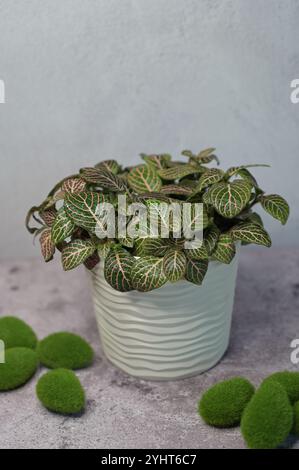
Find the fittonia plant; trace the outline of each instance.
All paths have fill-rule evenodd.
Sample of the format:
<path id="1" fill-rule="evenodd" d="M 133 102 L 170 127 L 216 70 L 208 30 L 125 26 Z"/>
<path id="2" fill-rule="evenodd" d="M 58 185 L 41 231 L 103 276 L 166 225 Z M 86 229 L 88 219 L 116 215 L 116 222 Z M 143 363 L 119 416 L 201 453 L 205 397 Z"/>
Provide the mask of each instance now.
<path id="1" fill-rule="evenodd" d="M 215 260 L 227 264 L 231 262 L 236 252 L 236 242 L 240 241 L 244 244 L 252 243 L 271 247 L 271 240 L 263 225 L 262 219 L 253 209 L 256 203 L 284 225 L 289 217 L 289 204 L 278 194 L 266 195 L 248 168 L 268 165 L 246 165 L 231 167 L 226 171 L 205 166 L 214 161 L 220 165 L 212 147 L 195 154 L 186 150 L 181 153 L 188 161 L 173 161 L 169 154 L 153 155 L 140 154 L 144 162 L 134 167 L 124 168 L 115 160 L 106 160 L 92 167 L 82 168 L 79 173 L 65 178 L 56 185 L 40 205 L 31 208 L 27 215 L 26 226 L 30 233 L 39 236 L 42 254 L 46 262 L 52 259 L 56 250 L 60 251 L 64 270 L 70 270 L 83 263 L 88 269 L 92 269 L 100 262 L 104 263 L 105 278 L 112 287 L 123 292 L 132 290 L 149 291 L 160 287 L 168 281 L 174 282 L 182 279 L 200 285 L 207 271 L 209 260 Z M 98 238 L 99 225 L 103 226 L 103 219 L 99 215 L 97 207 L 104 202 L 110 202 L 115 209 L 114 220 L 121 216 L 118 195 L 126 195 L 126 204 L 140 202 L 149 207 L 154 203 L 177 203 L 181 205 L 185 202 L 202 203 L 203 244 L 198 248 L 186 249 L 184 237 L 178 238 L 171 232 L 169 238 L 155 237 L 146 232 L 137 238 L 116 235 Z M 126 227 L 130 225 L 133 216 L 126 214 L 122 220 Z M 32 227 L 30 223 L 32 217 L 40 227 Z"/>

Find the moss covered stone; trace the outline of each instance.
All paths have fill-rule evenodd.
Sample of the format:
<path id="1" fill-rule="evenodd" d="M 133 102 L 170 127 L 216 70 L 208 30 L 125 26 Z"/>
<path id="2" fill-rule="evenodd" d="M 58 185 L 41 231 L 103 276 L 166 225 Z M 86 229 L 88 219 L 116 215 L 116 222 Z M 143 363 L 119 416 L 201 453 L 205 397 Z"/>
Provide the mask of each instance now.
<path id="1" fill-rule="evenodd" d="M 34 332 L 29 325 L 28 325 L 22 320 L 16 317 L 12 316 L 8 316 L 0 318 L 0 338 L 4 343 L 6 349 L 17 347 L 24 347 L 28 348 L 35 349 L 37 344 L 37 338 Z"/>
<path id="2" fill-rule="evenodd" d="M 274 380 L 268 380 L 263 383 L 252 398 L 245 410 L 241 422 L 241 432 L 249 448 L 258 449 L 270 449 L 278 447 L 287 437 L 291 430 L 293 423 L 293 408 L 288 397 L 287 393 L 282 385 Z"/>
<path id="3" fill-rule="evenodd" d="M 34 374 L 38 366 L 38 360 L 36 352 L 29 348 L 24 348 L 19 347 L 5 350 L 5 363 L 0 363 L 0 390 L 3 391 L 14 389 L 26 383 Z"/>
<path id="4" fill-rule="evenodd" d="M 40 361 L 43 365 L 53 369 L 57 368 L 76 369 L 87 367 L 92 363 L 93 357 L 93 351 L 90 345 L 81 337 L 75 334 L 66 332 L 60 332 L 49 335 L 38 344 L 37 350 Z"/>
<path id="5" fill-rule="evenodd" d="M 65 414 L 73 414 L 81 412 L 84 408 L 85 404 L 85 396 L 84 391 L 79 380 L 71 370 L 61 368 L 50 371 L 41 377 L 38 382 L 36 388 L 37 395 L 42 404 L 48 409 L 55 412 Z"/>
<path id="6" fill-rule="evenodd" d="M 299 401 L 299 372 L 281 371 L 283 372 L 277 372 L 273 374 L 266 378 L 264 382 L 271 380 L 272 381 L 273 380 L 279 382 L 285 389 L 288 395 L 291 402 L 292 403 Z"/>
<path id="7" fill-rule="evenodd" d="M 246 406 L 254 393 L 254 387 L 247 379 L 240 377 L 236 377 L 218 383 L 204 393 L 198 405 L 198 411 L 200 415 L 207 424 L 218 427 L 231 427 L 239 424 L 241 419 L 242 414 Z"/>
<path id="8" fill-rule="evenodd" d="M 297 401 L 294 405 L 293 409 L 294 413 L 294 420 L 292 432 L 296 435 L 299 436 L 299 401 Z"/>

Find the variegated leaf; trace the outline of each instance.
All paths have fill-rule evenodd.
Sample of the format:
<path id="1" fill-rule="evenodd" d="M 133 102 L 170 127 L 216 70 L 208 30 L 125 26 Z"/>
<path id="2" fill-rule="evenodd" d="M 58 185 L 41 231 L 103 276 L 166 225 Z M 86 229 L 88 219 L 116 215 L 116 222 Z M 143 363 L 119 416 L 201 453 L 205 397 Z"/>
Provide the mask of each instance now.
<path id="1" fill-rule="evenodd" d="M 177 184 L 169 184 L 171 185 L 166 185 L 161 188 L 160 192 L 164 194 L 171 195 L 186 196 L 190 196 L 192 193 L 192 189 L 186 185 L 186 186 L 182 184 L 181 185 Z"/>
<path id="2" fill-rule="evenodd" d="M 84 191 L 86 187 L 86 183 L 82 178 L 78 177 L 79 178 L 70 178 L 65 180 L 62 185 L 61 189 L 66 192 L 69 193 L 76 193 Z"/>
<path id="3" fill-rule="evenodd" d="M 276 194 L 270 194 L 272 195 L 261 196 L 261 204 L 264 209 L 273 217 L 280 221 L 284 226 L 288 219 L 290 210 L 287 201 L 282 197 Z"/>
<path id="4" fill-rule="evenodd" d="M 208 199 L 219 214 L 226 218 L 233 218 L 241 212 L 245 208 L 249 201 L 251 196 L 252 185 L 246 181 L 242 180 L 236 180 L 229 183 L 224 182 L 220 182 L 215 184 L 209 188 L 207 197 Z"/>
<path id="5" fill-rule="evenodd" d="M 141 158 L 149 165 L 153 166 L 156 169 L 162 169 L 167 167 L 167 163 L 171 161 L 171 155 L 168 154 L 152 155 L 141 154 Z"/>
<path id="6" fill-rule="evenodd" d="M 163 258 L 159 258 L 151 256 L 145 256 L 135 260 L 131 273 L 132 282 L 133 286 L 137 291 L 146 292 L 159 288 L 167 282 L 167 278 L 164 273 L 163 266 Z"/>
<path id="7" fill-rule="evenodd" d="M 235 243 L 234 242 L 230 235 L 224 233 L 219 236 L 217 244 L 212 254 L 212 259 L 223 263 L 228 264 L 231 262 L 235 255 L 236 251 Z"/>
<path id="8" fill-rule="evenodd" d="M 243 179 L 247 181 L 251 184 L 256 188 L 258 188 L 258 184 L 256 179 L 255 178 L 247 168 L 242 168 L 240 169 L 235 173 Z"/>
<path id="9" fill-rule="evenodd" d="M 53 224 L 55 220 L 57 215 L 57 211 L 55 207 L 49 208 L 51 209 L 41 211 L 39 214 L 42 219 L 48 227 L 51 227 Z"/>
<path id="10" fill-rule="evenodd" d="M 98 205 L 104 202 L 109 202 L 109 196 L 94 192 L 83 192 L 79 193 L 67 193 L 64 206 L 67 216 L 73 221 L 76 226 L 81 227 L 94 234 L 97 225 L 100 229 L 101 222 L 100 218 L 97 214 L 97 209 Z"/>
<path id="11" fill-rule="evenodd" d="M 190 282 L 199 285 L 201 285 L 204 278 L 206 274 L 208 267 L 208 259 L 202 260 L 187 259 L 186 268 L 185 278 Z"/>
<path id="12" fill-rule="evenodd" d="M 95 165 L 95 168 L 101 169 L 105 169 L 111 172 L 116 175 L 121 171 L 121 167 L 116 160 L 111 159 L 109 160 L 105 160 Z"/>
<path id="13" fill-rule="evenodd" d="M 183 252 L 174 248 L 168 250 L 165 255 L 163 259 L 163 266 L 164 272 L 167 278 L 171 282 L 175 282 L 183 278 L 185 273 L 186 265 L 186 258 Z"/>
<path id="14" fill-rule="evenodd" d="M 93 268 L 100 262 L 100 258 L 97 252 L 94 252 L 93 254 L 84 261 L 84 266 L 89 270 L 95 269 Z"/>
<path id="15" fill-rule="evenodd" d="M 62 260 L 63 270 L 67 271 L 75 268 L 86 261 L 95 251 L 95 246 L 90 240 L 86 240 L 76 239 L 68 244 L 62 251 Z"/>
<path id="16" fill-rule="evenodd" d="M 204 235 L 204 243 L 209 256 L 210 255 L 211 255 L 217 243 L 218 239 L 220 235 L 220 231 L 216 225 L 212 225 L 205 230 Z"/>
<path id="17" fill-rule="evenodd" d="M 195 195 L 200 192 L 207 187 L 214 184 L 219 182 L 223 179 L 225 174 L 222 170 L 214 168 L 207 170 L 204 174 L 203 173 L 199 179 L 198 183 L 191 195 Z"/>
<path id="18" fill-rule="evenodd" d="M 121 292 L 126 292 L 132 290 L 131 270 L 134 263 L 134 257 L 126 250 L 122 248 L 118 247 L 110 250 L 105 260 L 104 269 L 104 275 L 107 282 L 115 289 Z"/>
<path id="19" fill-rule="evenodd" d="M 134 245 L 134 240 L 132 238 L 128 237 L 124 238 L 120 238 L 118 239 L 120 244 L 128 248 L 132 248 Z"/>
<path id="20" fill-rule="evenodd" d="M 84 168 L 80 170 L 80 174 L 85 181 L 96 184 L 102 188 L 107 189 L 112 192 L 116 192 L 119 193 L 128 191 L 128 188 L 124 180 L 105 168 L 101 167 L 102 168 Z"/>
<path id="21" fill-rule="evenodd" d="M 200 167 L 196 167 L 189 164 L 183 164 L 185 165 L 180 165 L 170 168 L 159 170 L 158 173 L 161 178 L 165 180 L 171 180 L 169 181 L 179 180 L 188 175 L 199 173 L 203 171 Z"/>
<path id="22" fill-rule="evenodd" d="M 56 245 L 63 241 L 64 240 L 72 234 L 75 228 L 75 226 L 73 222 L 68 216 L 65 211 L 64 207 L 63 207 L 58 211 L 57 216 L 51 230 L 52 238 L 53 243 Z"/>
<path id="23" fill-rule="evenodd" d="M 140 238 L 135 240 L 135 248 L 136 256 L 148 256 L 163 257 L 166 253 L 172 246 L 170 239 L 164 238 Z"/>
<path id="24" fill-rule="evenodd" d="M 156 170 L 153 166 L 144 164 L 145 165 L 140 165 L 134 168 L 129 172 L 128 179 L 129 186 L 137 193 L 158 192 L 160 191 L 162 185 L 162 181 L 158 175 Z"/>
<path id="25" fill-rule="evenodd" d="M 103 241 L 98 244 L 97 251 L 100 258 L 104 260 L 108 255 L 111 249 L 116 245 L 115 241 L 109 240 L 103 242 Z"/>
<path id="26" fill-rule="evenodd" d="M 50 261 L 52 259 L 55 252 L 55 246 L 52 240 L 51 235 L 51 229 L 46 229 L 41 233 L 40 240 L 39 238 L 41 248 L 41 252 L 46 262 Z"/>
<path id="27" fill-rule="evenodd" d="M 208 226 L 209 222 L 209 218 L 206 205 L 201 203 L 188 203 L 190 206 L 190 211 L 182 212 L 182 227 L 184 228 L 185 236 L 187 236 L 189 230 L 193 231 L 202 230 Z M 197 210 L 197 205 L 198 204 L 202 204 L 202 206 L 198 208 L 202 210 Z M 184 206 L 187 208 L 189 206 Z M 188 214 L 188 217 L 185 216 Z"/>
<path id="28" fill-rule="evenodd" d="M 235 226 L 230 230 L 230 234 L 233 240 L 237 241 L 238 240 L 243 241 L 248 243 L 252 243 L 269 247 L 271 246 L 271 240 L 269 235 L 264 228 L 259 225 L 249 222 L 244 222 L 240 223 Z"/>
<path id="29" fill-rule="evenodd" d="M 208 252 L 204 243 L 202 243 L 202 245 L 196 248 L 193 248 L 185 249 L 185 253 L 187 256 L 189 258 L 197 260 L 208 259 L 209 255 L 208 256 Z"/>

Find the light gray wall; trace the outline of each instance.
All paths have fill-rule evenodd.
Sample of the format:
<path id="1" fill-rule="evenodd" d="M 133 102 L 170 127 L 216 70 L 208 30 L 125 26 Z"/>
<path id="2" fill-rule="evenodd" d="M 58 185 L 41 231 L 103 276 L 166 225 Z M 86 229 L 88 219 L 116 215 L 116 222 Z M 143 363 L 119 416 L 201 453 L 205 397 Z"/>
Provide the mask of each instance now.
<path id="1" fill-rule="evenodd" d="M 298 202 L 299 106 L 290 102 L 290 81 L 299 76 L 299 0 L 79 0 L 0 0 L 0 77 L 6 84 L 6 104 L 0 104 L 1 257 L 28 255 L 37 252 L 23 226 L 24 215 L 29 206 L 41 201 L 49 189 L 60 177 L 74 172 L 79 168 L 106 158 L 116 157 L 125 163 L 135 163 L 139 152 L 178 152 L 184 148 L 199 150 L 207 146 L 216 146 L 223 165 L 263 162 L 272 164 L 272 169 L 258 169 L 256 173 L 267 191 L 280 193 L 289 199 L 292 210 L 291 222 L 285 228 L 267 218 L 267 224 L 277 245 L 297 243 L 299 206 Z"/>

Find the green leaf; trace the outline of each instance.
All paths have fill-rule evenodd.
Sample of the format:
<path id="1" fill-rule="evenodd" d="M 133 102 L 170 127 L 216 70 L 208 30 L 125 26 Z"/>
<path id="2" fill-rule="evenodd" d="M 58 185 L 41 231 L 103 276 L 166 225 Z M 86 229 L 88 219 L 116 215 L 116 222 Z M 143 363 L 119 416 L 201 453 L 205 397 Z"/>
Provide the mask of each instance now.
<path id="1" fill-rule="evenodd" d="M 186 258 L 183 252 L 174 248 L 167 251 L 163 259 L 163 266 L 164 272 L 167 278 L 171 282 L 175 282 L 183 278 L 184 276 L 186 265 Z"/>
<path id="2" fill-rule="evenodd" d="M 224 178 L 224 172 L 219 169 L 214 168 L 207 170 L 204 174 L 203 173 L 199 179 L 198 184 L 195 188 L 191 196 L 195 195 L 200 192 L 207 187 L 216 183 L 220 181 Z"/>
<path id="3" fill-rule="evenodd" d="M 129 237 L 124 237 L 126 238 L 120 238 L 118 239 L 120 244 L 126 247 L 131 248 L 134 246 L 134 239 L 133 239 Z"/>
<path id="4" fill-rule="evenodd" d="M 158 173 L 161 178 L 165 180 L 169 180 L 172 181 L 181 179 L 186 176 L 193 174 L 199 173 L 203 171 L 205 171 L 200 168 L 187 164 L 183 164 L 185 165 L 180 165 L 166 169 L 159 170 Z"/>
<path id="5" fill-rule="evenodd" d="M 100 241 L 100 242 L 97 247 L 97 252 L 101 259 L 106 259 L 112 247 L 116 246 L 116 245 L 115 241 L 109 240 L 107 241 Z"/>
<path id="6" fill-rule="evenodd" d="M 121 171 L 121 167 L 116 160 L 111 159 L 109 160 L 105 160 L 95 165 L 95 168 L 108 170 L 109 171 L 116 175 L 117 174 Z"/>
<path id="7" fill-rule="evenodd" d="M 76 193 L 84 191 L 86 187 L 86 183 L 82 178 L 78 177 L 79 178 L 70 178 L 65 180 L 62 185 L 61 190 L 67 192 L 72 193 Z"/>
<path id="8" fill-rule="evenodd" d="M 102 188 L 107 189 L 112 192 L 117 192 L 119 193 L 129 191 L 124 180 L 103 167 L 99 168 L 95 168 L 91 167 L 92 168 L 84 168 L 80 170 L 80 174 L 85 181 L 96 184 Z"/>
<path id="9" fill-rule="evenodd" d="M 52 240 L 51 235 L 51 229 L 46 228 L 41 234 L 40 239 L 39 238 L 41 248 L 41 252 L 46 262 L 51 261 L 55 252 L 55 246 Z"/>
<path id="10" fill-rule="evenodd" d="M 135 240 L 135 246 L 136 256 L 148 256 L 163 257 L 172 245 L 171 241 L 166 238 L 140 238 Z"/>
<path id="11" fill-rule="evenodd" d="M 163 258 L 159 258 L 151 256 L 145 256 L 135 260 L 134 264 L 132 268 L 131 274 L 133 286 L 137 291 L 146 292 L 159 288 L 167 282 L 167 278 L 164 273 L 163 266 Z"/>
<path id="12" fill-rule="evenodd" d="M 52 240 L 56 246 L 57 245 L 64 240 L 72 234 L 75 228 L 75 226 L 73 222 L 67 215 L 64 208 L 62 207 L 58 212 L 54 224 L 53 224 L 51 232 L 52 236 Z"/>
<path id="13" fill-rule="evenodd" d="M 270 194 L 272 195 L 261 196 L 261 204 L 264 209 L 273 217 L 280 221 L 284 226 L 288 219 L 290 210 L 287 201 L 282 197 L 276 194 Z"/>
<path id="14" fill-rule="evenodd" d="M 212 225 L 205 230 L 204 235 L 204 243 L 209 256 L 211 254 L 216 246 L 218 239 L 220 235 L 220 231 L 216 225 Z"/>
<path id="15" fill-rule="evenodd" d="M 199 247 L 195 248 L 185 249 L 184 251 L 188 258 L 194 259 L 197 260 L 208 259 L 208 252 L 204 243 L 201 243 L 203 244 Z"/>
<path id="16" fill-rule="evenodd" d="M 62 251 L 62 261 L 63 269 L 66 271 L 73 269 L 78 266 L 82 263 L 93 254 L 95 250 L 95 246 L 90 240 L 86 240 L 76 239 L 68 244 Z"/>
<path id="17" fill-rule="evenodd" d="M 192 194 L 192 190 L 189 186 L 181 184 L 182 185 L 174 184 L 169 184 L 171 185 L 166 185 L 161 188 L 160 192 L 164 194 L 171 195 L 185 196 L 189 196 Z"/>
<path id="18" fill-rule="evenodd" d="M 246 222 L 250 222 L 256 224 L 254 225 L 258 225 L 262 227 L 264 226 L 263 221 L 261 217 L 258 213 L 254 212 L 253 212 L 246 218 Z"/>
<path id="19" fill-rule="evenodd" d="M 144 164 L 145 165 L 140 165 L 132 169 L 129 173 L 128 178 L 128 182 L 130 186 L 135 192 L 140 193 L 155 192 L 159 192 L 162 186 L 162 182 L 156 171 L 156 170 L 153 166 Z"/>
<path id="20" fill-rule="evenodd" d="M 242 180 L 236 180 L 229 183 L 223 182 L 217 183 L 210 187 L 207 198 L 211 203 L 218 213 L 224 217 L 229 219 L 233 218 L 241 212 L 245 208 L 249 201 L 251 196 L 252 185 L 246 181 Z"/>
<path id="21" fill-rule="evenodd" d="M 155 155 L 151 155 L 141 154 L 141 158 L 149 165 L 154 167 L 156 169 L 162 169 L 167 167 L 168 162 L 172 161 L 171 160 L 171 155 L 167 154 Z"/>
<path id="22" fill-rule="evenodd" d="M 255 178 L 247 168 L 242 168 L 238 170 L 237 170 L 236 174 L 246 181 L 248 181 L 253 187 L 258 188 L 258 184 L 256 179 Z"/>
<path id="23" fill-rule="evenodd" d="M 68 193 L 66 196 L 64 207 L 67 215 L 74 223 L 76 226 L 81 227 L 94 234 L 97 225 L 100 229 L 101 223 L 101 219 L 97 214 L 97 209 L 98 205 L 104 202 L 109 202 L 109 196 L 94 192 L 83 192 L 79 193 Z"/>
<path id="24" fill-rule="evenodd" d="M 121 292 L 125 292 L 129 291 L 133 289 L 132 285 L 131 276 L 131 270 L 134 263 L 134 257 L 126 250 L 122 248 L 118 247 L 111 249 L 105 260 L 104 269 L 104 275 L 107 282 L 115 289 Z"/>
<path id="25" fill-rule="evenodd" d="M 204 278 L 206 274 L 208 267 L 208 259 L 202 260 L 187 259 L 186 270 L 186 272 L 185 277 L 188 281 L 198 285 L 201 285 Z"/>
<path id="26" fill-rule="evenodd" d="M 236 251 L 235 243 L 234 242 L 230 235 L 224 233 L 219 236 L 217 244 L 215 249 L 212 254 L 212 259 L 223 263 L 228 264 L 231 262 L 235 255 Z"/>
<path id="27" fill-rule="evenodd" d="M 271 246 L 271 240 L 269 235 L 264 228 L 259 225 L 249 222 L 245 221 L 235 226 L 230 230 L 230 234 L 233 240 L 237 240 L 244 241 L 248 243 L 252 243 L 269 247 Z"/>

